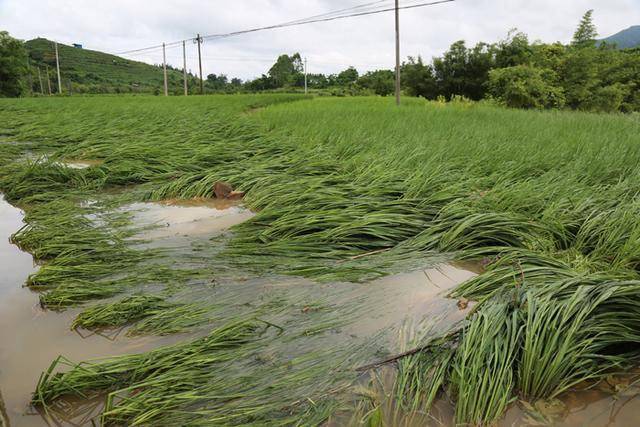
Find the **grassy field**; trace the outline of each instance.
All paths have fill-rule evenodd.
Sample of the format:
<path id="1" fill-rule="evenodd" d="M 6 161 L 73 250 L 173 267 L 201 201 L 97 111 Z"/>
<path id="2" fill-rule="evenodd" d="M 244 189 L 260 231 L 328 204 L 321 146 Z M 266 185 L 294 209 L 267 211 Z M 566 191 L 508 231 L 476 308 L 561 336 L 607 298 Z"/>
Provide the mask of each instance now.
<path id="1" fill-rule="evenodd" d="M 282 330 L 275 327 L 287 307 L 300 301 L 272 301 L 239 314 L 225 311 L 222 304 L 204 309 L 169 300 L 180 286 L 212 276 L 211 266 L 223 259 L 235 268 L 261 275 L 294 275 L 320 282 L 362 282 L 402 270 L 431 257 L 482 264 L 484 273 L 453 290 L 452 297 L 479 301 L 466 321 L 457 328 L 415 343 L 425 350 L 396 362 L 395 410 L 407 415 L 427 412 L 436 398 L 453 401 L 457 424 L 477 424 L 497 421 L 513 401 L 549 398 L 635 366 L 640 355 L 640 198 L 640 122 L 633 116 L 503 110 L 484 104 L 457 103 L 443 104 L 410 99 L 400 109 L 384 98 L 316 99 L 277 95 L 174 98 L 115 98 L 0 100 L 0 133 L 8 143 L 0 144 L 0 192 L 27 211 L 27 225 L 13 239 L 45 264 L 28 282 L 42 293 L 42 304 L 55 308 L 87 303 L 76 324 L 88 326 L 142 322 L 141 333 L 161 333 L 163 312 L 174 313 L 175 331 L 206 323 L 207 312 L 219 320 L 207 336 L 142 355 L 76 364 L 60 358 L 41 379 L 33 402 L 49 406 L 62 396 L 110 392 L 103 419 L 108 424 L 316 425 L 345 412 L 374 425 L 387 416 L 378 401 L 342 396 L 358 378 L 352 371 L 366 344 L 355 341 L 347 349 L 286 355 L 297 338 L 313 327 L 315 340 L 354 313 L 337 311 Z M 116 208 L 132 201 L 212 197 L 216 181 L 226 181 L 246 193 L 245 204 L 259 214 L 236 228 L 222 250 L 192 269 L 163 251 L 132 246 L 135 227 Z M 152 284 L 160 296 L 129 295 L 104 304 L 91 302 L 129 292 L 142 284 Z M 65 159 L 102 160 L 99 165 L 78 171 L 59 165 Z M 256 353 L 269 346 L 275 348 L 269 363 L 255 365 Z"/>

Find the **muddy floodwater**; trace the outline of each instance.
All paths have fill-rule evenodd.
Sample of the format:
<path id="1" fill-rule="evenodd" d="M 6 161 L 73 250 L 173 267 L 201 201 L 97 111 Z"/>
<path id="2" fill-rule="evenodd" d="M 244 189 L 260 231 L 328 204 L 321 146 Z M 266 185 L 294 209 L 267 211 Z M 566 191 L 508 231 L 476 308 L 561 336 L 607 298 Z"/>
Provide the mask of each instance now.
<path id="1" fill-rule="evenodd" d="M 133 214 L 133 220 L 137 225 L 150 226 L 154 227 L 137 237 L 152 240 L 156 240 L 172 238 L 205 236 L 212 237 L 255 216 L 253 212 L 241 206 L 239 202 L 222 199 L 195 199 L 191 200 L 170 200 L 154 203 L 136 203 L 126 206 L 125 209 Z"/>
<path id="2" fill-rule="evenodd" d="M 103 356 L 144 352 L 162 345 L 175 343 L 185 336 L 129 338 L 121 334 L 115 340 L 95 334 L 82 335 L 70 329 L 70 324 L 79 310 L 73 309 L 60 313 L 40 309 L 38 294 L 22 286 L 29 275 L 36 270 L 32 257 L 9 242 L 9 237 L 22 226 L 23 213 L 0 198 L 0 391 L 3 403 L 3 417 L 8 418 L 7 425 L 12 427 L 53 425 L 28 405 L 40 375 L 58 355 L 64 355 L 73 360 L 85 360 Z M 68 425 L 78 424 L 78 420 L 69 420 Z M 58 418 L 65 416 L 58 414 Z"/>
<path id="3" fill-rule="evenodd" d="M 90 419 L 100 412 L 101 399 L 90 402 L 67 402 L 68 413 L 55 413 L 55 422 L 28 405 L 40 375 L 57 356 L 63 355 L 75 361 L 115 355 L 141 352 L 191 338 L 188 334 L 165 337 L 129 337 L 125 334 L 107 335 L 80 333 L 70 330 L 70 324 L 80 309 L 71 309 L 61 313 L 40 309 L 37 293 L 23 287 L 26 278 L 37 269 L 31 256 L 10 243 L 9 237 L 22 226 L 23 213 L 0 198 L 0 385 L 2 416 L 6 425 L 14 427 L 56 425 L 91 425 Z M 347 340 L 373 336 L 409 321 L 435 320 L 445 327 L 461 322 L 473 307 L 473 301 L 460 306 L 457 301 L 446 298 L 447 291 L 476 275 L 477 271 L 465 265 L 441 264 L 410 272 L 393 275 L 362 284 L 348 283 L 319 283 L 292 277 L 255 277 L 248 273 L 235 271 L 228 277 L 222 275 L 214 292 L 195 285 L 193 292 L 196 298 L 218 298 L 222 295 L 231 295 L 237 304 L 249 303 L 273 292 L 298 292 L 308 302 L 321 296 L 330 307 L 337 307 L 346 301 L 355 302 L 368 309 L 357 311 L 357 318 L 319 340 L 315 345 L 338 345 Z M 138 226 L 147 227 L 140 237 L 157 247 L 173 247 L 177 251 L 188 251 L 189 245 L 183 244 L 198 240 L 209 245 L 215 244 L 211 239 L 227 231 L 231 227 L 253 217 L 254 213 L 235 202 L 220 200 L 172 200 L 156 203 L 137 203 L 124 207 Z M 621 379 L 609 382 L 610 390 L 599 388 L 566 394 L 556 401 L 536 404 L 533 408 L 540 414 L 533 416 L 520 405 L 513 405 L 500 426 L 527 425 L 599 426 L 636 426 L 640 417 L 640 393 L 634 385 Z M 436 407 L 444 421 L 437 425 L 452 425 L 452 408 L 445 402 L 438 402 Z M 391 353 L 401 351 L 389 342 L 388 349 Z M 78 407 L 90 408 L 88 412 L 78 415 Z M 612 398 L 612 389 L 621 392 Z"/>

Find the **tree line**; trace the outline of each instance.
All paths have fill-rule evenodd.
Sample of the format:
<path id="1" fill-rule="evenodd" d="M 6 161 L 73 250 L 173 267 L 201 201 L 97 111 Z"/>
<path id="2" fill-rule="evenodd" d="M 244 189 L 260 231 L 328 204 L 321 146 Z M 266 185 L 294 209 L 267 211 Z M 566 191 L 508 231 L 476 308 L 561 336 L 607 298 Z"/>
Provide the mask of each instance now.
<path id="1" fill-rule="evenodd" d="M 597 31 L 593 21 L 593 11 L 589 10 L 582 18 L 570 44 L 531 42 L 526 34 L 513 29 L 504 40 L 492 44 L 481 42 L 469 47 L 464 41 L 457 41 L 442 55 L 427 63 L 420 57 L 409 57 L 401 66 L 403 92 L 407 95 L 447 101 L 456 98 L 478 101 L 488 99 L 508 107 L 532 109 L 566 108 L 589 111 L 608 112 L 625 112 L 640 111 L 640 48 L 620 50 L 597 40 Z M 300 91 L 305 84 L 304 65 L 300 53 L 280 55 L 267 72 L 259 77 L 246 81 L 220 74 L 209 74 L 204 82 L 205 93 L 225 93 L 279 91 Z M 308 88 L 316 93 L 338 96 L 375 95 L 386 96 L 394 93 L 394 71 L 387 69 L 374 70 L 361 74 L 352 66 L 340 72 L 328 75 L 315 73 L 306 75 Z M 5 32 L 0 32 L 0 94 L 7 96 L 19 96 L 25 93 L 24 76 L 28 71 L 24 46 Z M 188 80 L 189 92 L 197 92 L 199 84 L 197 77 L 189 73 Z M 175 93 L 180 94 L 180 75 L 170 75 L 170 87 L 175 87 Z M 159 94 L 161 85 L 157 84 L 153 93 Z"/>
<path id="2" fill-rule="evenodd" d="M 531 109 L 566 108 L 588 111 L 607 112 L 625 112 L 640 111 L 640 48 L 622 50 L 597 40 L 597 31 L 593 21 L 593 10 L 589 10 L 582 18 L 570 44 L 531 42 L 526 34 L 513 29 L 504 40 L 491 44 L 482 42 L 470 47 L 463 41 L 456 41 L 442 56 L 433 58 L 432 63 L 425 63 L 421 57 L 410 57 L 401 65 L 402 87 L 405 94 L 435 100 L 440 99 L 448 101 L 456 97 L 477 101 L 489 99 L 508 107 Z M 332 94 L 374 94 L 385 96 L 394 93 L 394 72 L 390 70 L 375 70 L 361 75 L 352 67 L 334 75 L 309 74 L 308 87 L 318 90 L 332 89 Z M 257 91 L 301 87 L 304 82 L 300 55 L 282 55 L 266 75 L 244 84 L 245 89 Z"/>

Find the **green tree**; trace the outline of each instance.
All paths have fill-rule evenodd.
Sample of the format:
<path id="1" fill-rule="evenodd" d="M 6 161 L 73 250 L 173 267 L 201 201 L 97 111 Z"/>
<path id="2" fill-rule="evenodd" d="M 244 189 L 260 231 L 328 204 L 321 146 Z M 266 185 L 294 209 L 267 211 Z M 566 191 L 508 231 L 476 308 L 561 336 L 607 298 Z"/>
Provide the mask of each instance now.
<path id="1" fill-rule="evenodd" d="M 499 42 L 493 47 L 495 58 L 495 68 L 504 68 L 527 64 L 530 63 L 534 54 L 534 49 L 530 43 L 527 35 L 515 29 L 510 30 L 506 39 Z"/>
<path id="2" fill-rule="evenodd" d="M 606 86 L 596 87 L 591 95 L 581 107 L 584 110 L 598 112 L 611 113 L 616 112 L 621 110 L 624 101 L 628 94 L 628 89 L 626 86 L 618 83 Z"/>
<path id="3" fill-rule="evenodd" d="M 25 89 L 25 85 L 23 79 L 28 72 L 27 53 L 22 42 L 11 37 L 7 31 L 0 31 L 0 96 L 11 97 L 17 97 L 21 95 Z"/>
<path id="4" fill-rule="evenodd" d="M 262 76 L 254 80 L 248 81 L 244 84 L 245 89 L 252 92 L 256 92 L 275 89 L 279 87 L 277 85 L 272 77 L 263 74 Z"/>
<path id="5" fill-rule="evenodd" d="M 567 105 L 574 109 L 583 109 L 593 94 L 602 84 L 599 77 L 600 73 L 598 68 L 602 65 L 599 51 L 595 49 L 574 49 L 566 57 L 560 67 L 559 72 L 566 96 Z"/>
<path id="6" fill-rule="evenodd" d="M 436 82 L 433 72 L 433 68 L 429 65 L 424 64 L 421 56 L 416 59 L 408 56 L 408 60 L 402 66 L 401 71 L 403 88 L 409 96 L 423 97 L 427 99 L 435 99 L 438 95 Z"/>
<path id="7" fill-rule="evenodd" d="M 492 70 L 489 74 L 488 88 L 491 95 L 509 107 L 516 108 L 536 109 L 549 108 L 560 108 L 564 106 L 564 97 L 561 87 L 551 84 L 556 78 L 551 70 L 540 69 L 526 65 L 520 65 L 512 67 Z"/>
<path id="8" fill-rule="evenodd" d="M 357 85 L 362 88 L 371 90 L 376 94 L 382 96 L 386 96 L 395 92 L 395 75 L 393 71 L 389 70 L 377 70 L 366 73 L 357 80 Z"/>
<path id="9" fill-rule="evenodd" d="M 209 74 L 206 79 L 205 84 L 207 88 L 213 91 L 222 91 L 226 89 L 229 84 L 227 75 L 222 74 L 218 75 L 214 74 Z"/>
<path id="10" fill-rule="evenodd" d="M 574 35 L 572 44 L 577 47 L 591 47 L 595 46 L 596 40 L 598 35 L 596 27 L 593 21 L 593 10 L 589 10 L 584 14 Z"/>
<path id="11" fill-rule="evenodd" d="M 327 88 L 329 85 L 329 81 L 327 77 L 323 74 L 319 73 L 320 74 L 308 74 L 307 78 L 308 82 L 308 86 L 311 88 L 322 89 Z"/>
<path id="12" fill-rule="evenodd" d="M 356 83 L 359 77 L 359 73 L 355 68 L 351 66 L 337 75 L 335 79 L 335 83 L 340 86 L 347 86 Z"/>
<path id="13" fill-rule="evenodd" d="M 531 45 L 531 53 L 530 64 L 540 68 L 546 68 L 556 70 L 558 70 L 561 66 L 566 57 L 568 50 L 565 46 L 558 42 L 551 44 L 537 44 Z"/>
<path id="14" fill-rule="evenodd" d="M 283 55 L 279 56 L 276 62 L 271 68 L 268 73 L 269 76 L 273 81 L 276 87 L 280 88 L 291 84 L 298 79 L 299 75 L 303 73 L 304 67 L 301 56 L 298 52 L 293 55 Z"/>
<path id="15" fill-rule="evenodd" d="M 483 99 L 485 92 L 485 85 L 488 78 L 488 73 L 494 66 L 492 47 L 484 43 L 479 43 L 472 49 L 467 49 L 464 41 L 456 41 L 441 58 L 435 58 L 433 64 L 433 70 L 439 94 L 450 100 L 455 95 L 460 95 L 475 100 Z"/>

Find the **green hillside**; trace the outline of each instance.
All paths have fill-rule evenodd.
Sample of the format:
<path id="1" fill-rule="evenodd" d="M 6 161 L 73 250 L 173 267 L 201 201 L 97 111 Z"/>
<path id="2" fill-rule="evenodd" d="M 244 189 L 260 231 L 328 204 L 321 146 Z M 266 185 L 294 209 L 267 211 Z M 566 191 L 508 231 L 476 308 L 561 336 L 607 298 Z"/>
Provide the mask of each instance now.
<path id="1" fill-rule="evenodd" d="M 602 40 L 608 44 L 615 44 L 618 48 L 622 49 L 640 47 L 640 25 L 636 25 L 638 26 L 633 26 L 616 34 Z"/>
<path id="2" fill-rule="evenodd" d="M 159 93 L 163 91 L 163 74 L 162 67 L 122 58 L 117 56 L 96 51 L 58 44 L 63 91 L 67 92 L 71 83 L 71 90 L 75 93 Z M 56 90 L 57 80 L 55 74 L 55 52 L 53 42 L 42 37 L 25 42 L 32 66 L 38 66 L 44 74 L 45 65 L 49 65 L 52 89 Z M 168 72 L 170 93 L 183 93 L 183 78 L 182 71 L 169 68 Z M 189 76 L 191 86 L 195 86 L 195 76 Z M 47 84 L 45 75 L 43 74 L 45 93 L 47 90 Z M 40 88 L 36 84 L 36 91 Z"/>

